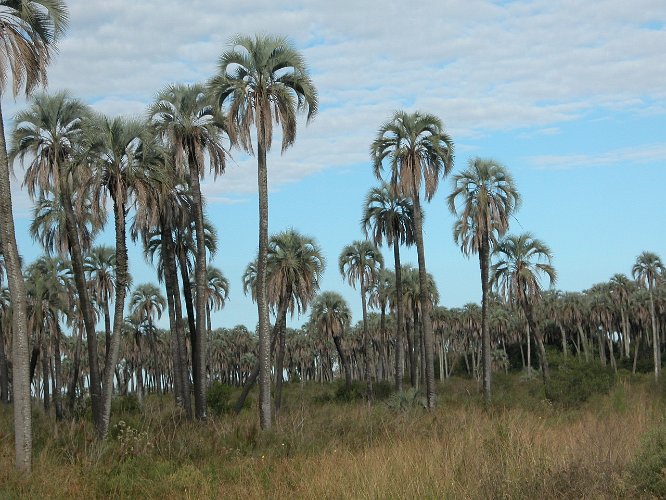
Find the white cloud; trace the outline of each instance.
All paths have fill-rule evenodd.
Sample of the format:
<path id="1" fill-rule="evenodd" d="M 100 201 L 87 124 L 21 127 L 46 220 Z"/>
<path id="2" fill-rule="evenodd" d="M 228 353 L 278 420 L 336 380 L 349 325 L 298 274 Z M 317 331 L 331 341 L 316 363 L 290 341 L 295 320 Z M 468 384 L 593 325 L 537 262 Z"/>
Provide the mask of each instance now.
<path id="1" fill-rule="evenodd" d="M 549 169 L 566 169 L 584 167 L 593 167 L 619 165 L 625 165 L 635 163 L 658 162 L 666 162 L 666 145 L 660 144 L 653 144 L 639 147 L 620 148 L 595 154 L 548 155 L 536 156 L 528 159 L 532 164 L 540 168 Z"/>

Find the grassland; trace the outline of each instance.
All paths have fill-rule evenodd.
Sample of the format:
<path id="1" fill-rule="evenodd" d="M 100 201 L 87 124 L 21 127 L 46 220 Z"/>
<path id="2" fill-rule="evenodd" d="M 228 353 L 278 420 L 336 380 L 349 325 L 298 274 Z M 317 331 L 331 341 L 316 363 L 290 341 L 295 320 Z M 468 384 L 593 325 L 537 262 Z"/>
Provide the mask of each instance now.
<path id="1" fill-rule="evenodd" d="M 35 408 L 34 472 L 30 478 L 20 477 L 13 469 L 12 411 L 7 407 L 0 407 L 0 497 L 33 498 L 417 498 L 586 498 L 657 497 L 666 490 L 666 433 L 663 389 L 650 382 L 650 376 L 621 376 L 608 394 L 598 395 L 575 407 L 564 408 L 545 400 L 540 381 L 515 375 L 496 376 L 493 407 L 485 410 L 474 381 L 458 379 L 439 385 L 438 408 L 430 413 L 421 407 L 418 398 L 400 400 L 394 395 L 369 407 L 361 401 L 343 402 L 336 400 L 334 386 L 292 384 L 286 386 L 284 406 L 271 433 L 258 431 L 258 416 L 254 407 L 238 415 L 211 416 L 206 423 L 187 422 L 167 398 L 148 397 L 142 412 L 127 402 L 117 401 L 110 438 L 101 444 L 95 440 L 92 426 L 86 419 L 57 423 Z"/>

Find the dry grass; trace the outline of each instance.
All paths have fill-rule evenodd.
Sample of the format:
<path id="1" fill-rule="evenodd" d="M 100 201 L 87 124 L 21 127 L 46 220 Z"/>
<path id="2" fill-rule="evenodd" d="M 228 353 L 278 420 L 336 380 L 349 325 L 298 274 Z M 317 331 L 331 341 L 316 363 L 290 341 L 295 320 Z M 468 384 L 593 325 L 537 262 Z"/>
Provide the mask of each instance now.
<path id="1" fill-rule="evenodd" d="M 202 424 L 186 422 L 163 401 L 149 400 L 144 414 L 121 415 L 127 425 L 105 443 L 95 442 L 90 425 L 82 422 L 55 424 L 36 411 L 36 450 L 33 476 L 26 480 L 12 471 L 11 409 L 0 408 L 0 496 L 43 498 L 112 497 L 129 498 L 261 498 L 611 498 L 636 496 L 627 468 L 639 448 L 641 436 L 662 423 L 664 407 L 654 388 L 644 381 L 622 382 L 607 396 L 599 397 L 574 410 L 561 410 L 540 399 L 538 381 L 520 381 L 517 377 L 498 381 L 494 407 L 484 411 L 474 385 L 466 381 L 454 381 L 440 388 L 440 406 L 432 413 L 416 407 L 396 412 L 381 402 L 370 408 L 360 403 L 316 403 L 313 397 L 328 388 L 289 386 L 283 411 L 272 432 L 262 434 L 257 428 L 255 411 L 237 417 L 225 416 Z"/>

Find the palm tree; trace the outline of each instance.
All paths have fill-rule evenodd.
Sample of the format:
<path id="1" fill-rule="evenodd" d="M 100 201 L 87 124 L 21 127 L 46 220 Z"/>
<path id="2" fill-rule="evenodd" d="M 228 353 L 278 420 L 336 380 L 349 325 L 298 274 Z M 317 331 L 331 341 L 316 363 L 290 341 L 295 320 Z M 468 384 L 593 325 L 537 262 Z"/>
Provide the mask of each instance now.
<path id="1" fill-rule="evenodd" d="M 372 188 L 368 194 L 365 203 L 362 224 L 366 237 L 372 234 L 372 239 L 376 245 L 382 245 L 382 241 L 386 237 L 387 244 L 393 247 L 395 271 L 396 317 L 396 324 L 395 381 L 396 391 L 402 392 L 403 366 L 403 354 L 402 343 L 404 327 L 404 315 L 402 295 L 402 282 L 400 252 L 400 245 L 413 245 L 415 241 L 414 232 L 414 208 L 412 200 L 407 197 L 399 196 L 385 183 L 380 187 Z"/>
<path id="2" fill-rule="evenodd" d="M 363 347 L 365 359 L 365 376 L 367 387 L 367 394 L 368 402 L 372 401 L 372 383 L 370 369 L 370 354 L 367 315 L 367 291 L 377 278 L 380 270 L 383 266 L 383 258 L 376 246 L 368 241 L 361 241 L 357 240 L 343 249 L 339 258 L 339 271 L 352 287 L 356 288 L 356 282 L 359 282 L 361 297 L 363 321 Z"/>
<path id="3" fill-rule="evenodd" d="M 631 295 L 635 288 L 635 283 L 629 279 L 625 274 L 616 274 L 611 277 L 609 282 L 611 297 L 616 305 L 620 310 L 620 315 L 622 335 L 623 357 L 629 358 L 630 353 L 630 320 L 629 316 L 631 308 L 630 305 Z"/>
<path id="4" fill-rule="evenodd" d="M 154 320 L 160 318 L 163 310 L 166 306 L 166 302 L 158 287 L 149 283 L 137 286 L 130 299 L 129 305 L 133 317 L 144 329 L 147 333 L 149 343 L 151 348 L 156 381 L 158 391 L 161 391 L 161 372 L 159 367 Z M 138 370 L 143 369 L 139 365 Z"/>
<path id="5" fill-rule="evenodd" d="M 146 133 L 146 124 L 137 120 L 99 116 L 89 122 L 85 130 L 86 134 L 85 144 L 87 157 L 94 169 L 92 182 L 94 195 L 101 203 L 105 203 L 107 193 L 112 198 L 115 234 L 115 290 L 113 331 L 106 355 L 103 384 L 102 405 L 102 425 L 99 431 L 101 438 L 105 437 L 108 430 L 114 374 L 120 345 L 120 334 L 124 319 L 125 298 L 129 287 L 129 277 L 126 234 L 126 216 L 131 204 L 146 205 L 152 184 L 147 174 L 151 167 L 163 164 L 161 153 L 151 136 Z"/>
<path id="6" fill-rule="evenodd" d="M 633 277 L 641 286 L 647 287 L 649 294 L 650 312 L 652 328 L 655 379 L 658 380 L 661 369 L 661 359 L 659 334 L 655 315 L 654 290 L 658 277 L 666 271 L 666 270 L 659 256 L 652 252 L 645 251 L 638 256 L 632 270 Z"/>
<path id="7" fill-rule="evenodd" d="M 416 112 L 410 114 L 399 110 L 389 121 L 380 127 L 377 137 L 370 147 L 375 176 L 381 180 L 384 159 L 388 161 L 390 171 L 391 185 L 396 193 L 414 200 L 414 233 L 418 259 L 421 304 L 425 346 L 426 390 L 428 408 L 435 408 L 434 371 L 433 333 L 427 294 L 427 275 L 423 239 L 423 220 L 420 199 L 422 186 L 426 201 L 431 200 L 437 189 L 440 177 L 449 173 L 453 165 L 453 142 L 445 132 L 441 121 L 433 115 Z"/>
<path id="8" fill-rule="evenodd" d="M 105 335 L 105 357 L 110 352 L 111 334 L 111 322 L 109 308 L 109 303 L 115 292 L 115 252 L 112 247 L 104 245 L 100 245 L 92 248 L 86 255 L 84 262 L 84 268 L 87 274 L 89 283 L 92 285 L 92 295 L 94 299 L 101 307 L 104 315 Z"/>
<path id="9" fill-rule="evenodd" d="M 510 217 L 520 204 L 520 198 L 513 180 L 504 166 L 494 160 L 474 158 L 469 161 L 468 168 L 453 178 L 453 190 L 448 199 L 449 210 L 458 218 L 454 227 L 454 239 L 460 246 L 463 254 L 478 253 L 480 266 L 482 291 L 482 306 L 481 325 L 483 368 L 483 385 L 486 404 L 490 404 L 491 394 L 491 361 L 490 338 L 488 327 L 488 300 L 490 253 L 495 247 L 499 238 L 503 237 L 508 229 Z M 461 212 L 456 207 L 457 203 Z"/>
<path id="10" fill-rule="evenodd" d="M 286 339 L 285 335 L 287 311 L 293 316 L 296 311 L 300 314 L 305 312 L 309 303 L 313 300 L 314 296 L 319 289 L 319 283 L 325 267 L 325 262 L 321 249 L 313 238 L 302 235 L 292 228 L 272 236 L 269 242 L 267 258 L 267 297 L 270 303 L 283 304 L 278 309 L 280 317 L 276 317 L 276 324 L 279 324 L 279 338 L 276 368 L 275 410 L 278 414 L 281 404 L 281 393 Z"/>
<path id="11" fill-rule="evenodd" d="M 149 108 L 149 116 L 157 132 L 172 149 L 174 153 L 177 173 L 184 172 L 187 164 L 192 195 L 192 207 L 196 236 L 196 257 L 195 272 L 196 294 L 196 338 L 193 344 L 193 356 L 195 404 L 195 416 L 201 420 L 206 419 L 206 367 L 205 352 L 206 284 L 206 250 L 205 245 L 203 200 L 199 178 L 204 175 L 204 156 L 208 156 L 210 168 L 216 177 L 224 171 L 226 152 L 221 141 L 222 115 L 215 107 L 202 85 L 183 85 L 177 84 L 166 87 L 159 93 L 156 100 Z"/>
<path id="12" fill-rule="evenodd" d="M 210 344 L 212 332 L 211 313 L 214 310 L 221 310 L 225 305 L 228 298 L 229 288 L 229 283 L 227 279 L 223 274 L 221 270 L 213 266 L 207 266 L 206 308 L 207 322 L 207 328 L 208 356 L 210 364 L 210 354 L 211 348 Z"/>
<path id="13" fill-rule="evenodd" d="M 12 133 L 13 146 L 10 156 L 23 162 L 28 156 L 31 160 L 25 174 L 25 183 L 32 198 L 38 191 L 41 198 L 51 191 L 63 208 L 67 240 L 78 297 L 80 310 L 83 316 L 88 347 L 90 378 L 89 384 L 92 406 L 93 421 L 100 437 L 103 429 L 102 393 L 93 308 L 85 278 L 82 246 L 75 206 L 87 199 L 87 195 L 82 193 L 82 187 L 88 183 L 85 179 L 90 170 L 77 161 L 82 138 L 83 123 L 90 114 L 89 108 L 79 100 L 72 98 L 65 92 L 59 92 L 51 96 L 42 93 L 34 97 L 29 108 L 17 114 Z"/>
<path id="14" fill-rule="evenodd" d="M 266 286 L 266 274 L 268 243 L 268 199 L 266 155 L 271 148 L 274 122 L 281 126 L 282 136 L 282 153 L 295 142 L 296 134 L 296 111 L 306 110 L 308 121 L 316 114 L 318 103 L 316 90 L 310 79 L 303 57 L 286 39 L 272 36 L 260 36 L 250 37 L 238 36 L 231 43 L 232 48 L 220 56 L 218 75 L 212 79 L 209 85 L 220 106 L 228 102 L 227 123 L 232 142 L 238 142 L 245 151 L 254 155 L 251 130 L 253 124 L 256 131 L 258 171 L 259 213 L 259 246 L 257 282 L 257 303 L 259 319 L 260 397 L 260 424 L 262 429 L 269 429 L 271 425 L 269 316 Z"/>
<path id="15" fill-rule="evenodd" d="M 65 29 L 67 22 L 67 10 L 62 0 L 15 0 L 3 5 L 0 35 L 0 93 L 4 93 L 7 82 L 10 78 L 14 97 L 23 89 L 28 96 L 37 86 L 47 83 L 46 69 L 56 42 Z M 18 247 L 16 242 L 9 175 L 9 165 L 2 112 L 0 102 L 0 238 L 7 269 L 8 283 L 13 305 L 14 339 L 12 346 L 15 435 L 15 456 L 17 469 L 29 474 L 32 466 L 32 424 L 30 402 L 29 363 L 27 319 L 27 298 L 20 264 Z"/>
<path id="16" fill-rule="evenodd" d="M 335 292 L 327 291 L 318 295 L 313 305 L 311 315 L 311 324 L 317 329 L 324 332 L 326 336 L 330 335 L 333 339 L 345 376 L 345 382 L 347 390 L 351 390 L 352 382 L 351 369 L 348 357 L 344 352 L 342 348 L 341 339 L 345 331 L 349 327 L 351 320 L 351 312 L 346 302 L 342 296 Z"/>
<path id="17" fill-rule="evenodd" d="M 547 277 L 551 286 L 555 284 L 557 276 L 555 269 L 552 265 L 552 253 L 549 247 L 540 240 L 535 238 L 529 233 L 524 233 L 518 236 L 514 235 L 506 236 L 496 247 L 493 254 L 497 259 L 491 270 L 491 281 L 497 289 L 499 295 L 503 297 L 507 302 L 517 304 L 522 308 L 528 323 L 529 330 L 536 337 L 543 379 L 545 384 L 549 377 L 549 369 L 543 342 L 543 334 L 536 326 L 533 310 L 534 303 L 540 299 L 542 290 L 541 275 Z"/>

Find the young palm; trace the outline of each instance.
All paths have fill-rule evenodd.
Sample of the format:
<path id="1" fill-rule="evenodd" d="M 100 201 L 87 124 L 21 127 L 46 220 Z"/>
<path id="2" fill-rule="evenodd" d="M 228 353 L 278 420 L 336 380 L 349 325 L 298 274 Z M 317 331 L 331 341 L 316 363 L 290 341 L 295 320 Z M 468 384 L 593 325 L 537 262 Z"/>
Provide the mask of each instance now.
<path id="1" fill-rule="evenodd" d="M 341 341 L 343 334 L 348 327 L 351 321 L 351 312 L 344 298 L 338 293 L 328 291 L 318 295 L 312 307 L 311 318 L 311 324 L 320 331 L 324 332 L 327 337 L 330 335 L 333 339 L 345 376 L 345 382 L 347 390 L 351 390 L 352 382 L 351 369 L 348 357 L 343 351 Z"/>
<path id="2" fill-rule="evenodd" d="M 253 155 L 252 128 L 256 131 L 258 170 L 259 216 L 259 250 L 257 270 L 257 303 L 259 319 L 260 396 L 260 425 L 263 430 L 271 427 L 269 308 L 266 287 L 266 274 L 268 243 L 268 197 L 266 156 L 272 145 L 273 123 L 280 124 L 282 135 L 282 153 L 295 142 L 296 134 L 296 112 L 302 110 L 307 111 L 308 122 L 316 114 L 318 105 L 317 92 L 309 76 L 303 57 L 286 39 L 272 36 L 262 36 L 248 37 L 240 36 L 231 41 L 232 48 L 220 56 L 218 75 L 211 80 L 209 86 L 220 106 L 228 105 L 227 117 L 228 129 L 233 142 L 238 143 L 246 151 Z"/>
<path id="3" fill-rule="evenodd" d="M 652 329 L 653 343 L 654 367 L 655 379 L 658 380 L 661 369 L 661 362 L 660 343 L 655 311 L 654 291 L 658 277 L 666 271 L 666 270 L 659 256 L 654 253 L 645 251 L 638 256 L 632 270 L 633 277 L 641 286 L 647 287 L 649 295 L 650 313 Z"/>
<path id="4" fill-rule="evenodd" d="M 12 135 L 12 150 L 10 156 L 23 162 L 26 158 L 31 158 L 23 180 L 32 198 L 38 193 L 41 198 L 51 191 L 63 209 L 67 239 L 79 304 L 85 327 L 88 348 L 90 377 L 90 391 L 94 424 L 100 436 L 103 428 L 102 394 L 93 308 L 84 274 L 83 252 L 78 220 L 76 215 L 80 208 L 74 205 L 81 205 L 88 196 L 82 193 L 82 186 L 87 185 L 88 168 L 77 161 L 81 146 L 84 121 L 90 116 L 90 110 L 84 103 L 71 97 L 65 92 L 59 92 L 53 95 L 41 94 L 34 96 L 28 109 L 16 114 Z"/>
<path id="5" fill-rule="evenodd" d="M 491 367 L 490 334 L 488 328 L 488 299 L 490 254 L 497 244 L 498 239 L 504 236 L 509 226 L 509 219 L 520 204 L 520 198 L 512 177 L 502 165 L 494 160 L 475 158 L 469 161 L 468 168 L 453 178 L 453 190 L 448 199 L 448 204 L 451 211 L 458 218 L 454 227 L 454 239 L 460 246 L 463 254 L 478 253 L 479 257 L 482 291 L 482 316 L 481 323 L 483 370 L 483 385 L 486 404 L 490 403 L 491 395 Z"/>
<path id="6" fill-rule="evenodd" d="M 395 271 L 396 317 L 396 346 L 402 346 L 402 342 L 404 327 L 404 314 L 402 296 L 402 282 L 400 252 L 400 245 L 413 245 L 415 241 L 414 232 L 414 208 L 412 200 L 408 197 L 398 196 L 393 189 L 383 183 L 381 187 L 372 188 L 368 194 L 366 199 L 362 221 L 362 226 L 366 236 L 372 235 L 372 239 L 376 245 L 381 245 L 385 237 L 388 245 L 393 247 Z M 402 392 L 403 366 L 403 352 L 402 348 L 396 348 L 395 357 L 395 385 L 398 392 Z"/>
<path id="7" fill-rule="evenodd" d="M 365 359 L 365 376 L 367 387 L 367 394 L 368 402 L 372 401 L 372 385 L 370 363 L 370 351 L 367 316 L 367 291 L 377 278 L 379 272 L 383 267 L 383 258 L 376 246 L 368 241 L 356 241 L 342 249 L 339 259 L 339 271 L 352 287 L 356 288 L 356 282 L 359 282 L 361 297 L 363 321 L 363 347 Z"/>
<path id="8" fill-rule="evenodd" d="M 557 276 L 556 271 L 552 264 L 552 252 L 548 246 L 528 233 L 524 233 L 518 236 L 511 234 L 498 243 L 493 253 L 496 259 L 491 271 L 491 281 L 495 286 L 499 295 L 503 297 L 508 303 L 518 304 L 523 310 L 530 330 L 536 337 L 544 384 L 549 378 L 549 369 L 543 342 L 543 335 L 536 325 L 533 309 L 534 304 L 540 299 L 542 290 L 541 277 L 545 275 L 551 286 L 555 284 Z"/>
<path id="9" fill-rule="evenodd" d="M 111 246 L 101 245 L 93 248 L 86 255 L 84 261 L 84 268 L 86 272 L 88 281 L 92 286 L 92 296 L 96 303 L 101 307 L 104 316 L 105 334 L 105 355 L 107 356 L 110 351 L 111 335 L 111 321 L 109 307 L 109 303 L 115 292 L 115 251 Z"/>
<path id="10" fill-rule="evenodd" d="M 216 177 L 224 171 L 226 152 L 221 141 L 222 115 L 215 107 L 202 85 L 185 85 L 176 84 L 167 87 L 161 91 L 149 109 L 149 116 L 157 132 L 175 153 L 176 172 L 183 173 L 187 168 L 192 195 L 192 207 L 196 236 L 196 262 L 195 266 L 196 300 L 196 341 L 193 345 L 194 387 L 195 397 L 195 414 L 198 419 L 206 419 L 206 390 L 205 329 L 206 307 L 205 297 L 206 283 L 206 250 L 205 246 L 203 198 L 200 185 L 200 179 L 204 174 L 204 157 L 208 156 L 210 168 Z"/>
<path id="11" fill-rule="evenodd" d="M 0 36 L 0 94 L 4 94 L 7 84 L 10 80 L 14 97 L 23 90 L 27 96 L 38 86 L 47 83 L 46 69 L 57 42 L 67 24 L 67 12 L 64 2 L 60 0 L 14 0 L 3 3 Z M 9 288 L 12 297 L 14 330 L 13 353 L 13 381 L 15 432 L 15 456 L 17 469 L 30 473 L 32 464 L 32 426 L 30 402 L 29 353 L 26 309 L 27 299 L 19 258 L 18 247 L 16 243 L 10 183 L 9 167 L 2 109 L 0 101 L 0 238 L 6 263 Z"/>
<path id="12" fill-rule="evenodd" d="M 426 201 L 430 201 L 436 192 L 440 178 L 449 173 L 453 165 L 453 142 L 445 132 L 441 121 L 435 116 L 418 112 L 410 113 L 399 111 L 379 129 L 377 137 L 371 146 L 371 156 L 376 177 L 381 179 L 385 159 L 390 171 L 390 185 L 399 195 L 413 199 L 414 205 L 414 233 L 418 259 L 421 302 L 425 347 L 426 383 L 427 406 L 432 409 L 435 405 L 433 334 L 427 295 L 427 275 L 423 239 L 423 220 L 420 200 L 422 187 Z"/>

